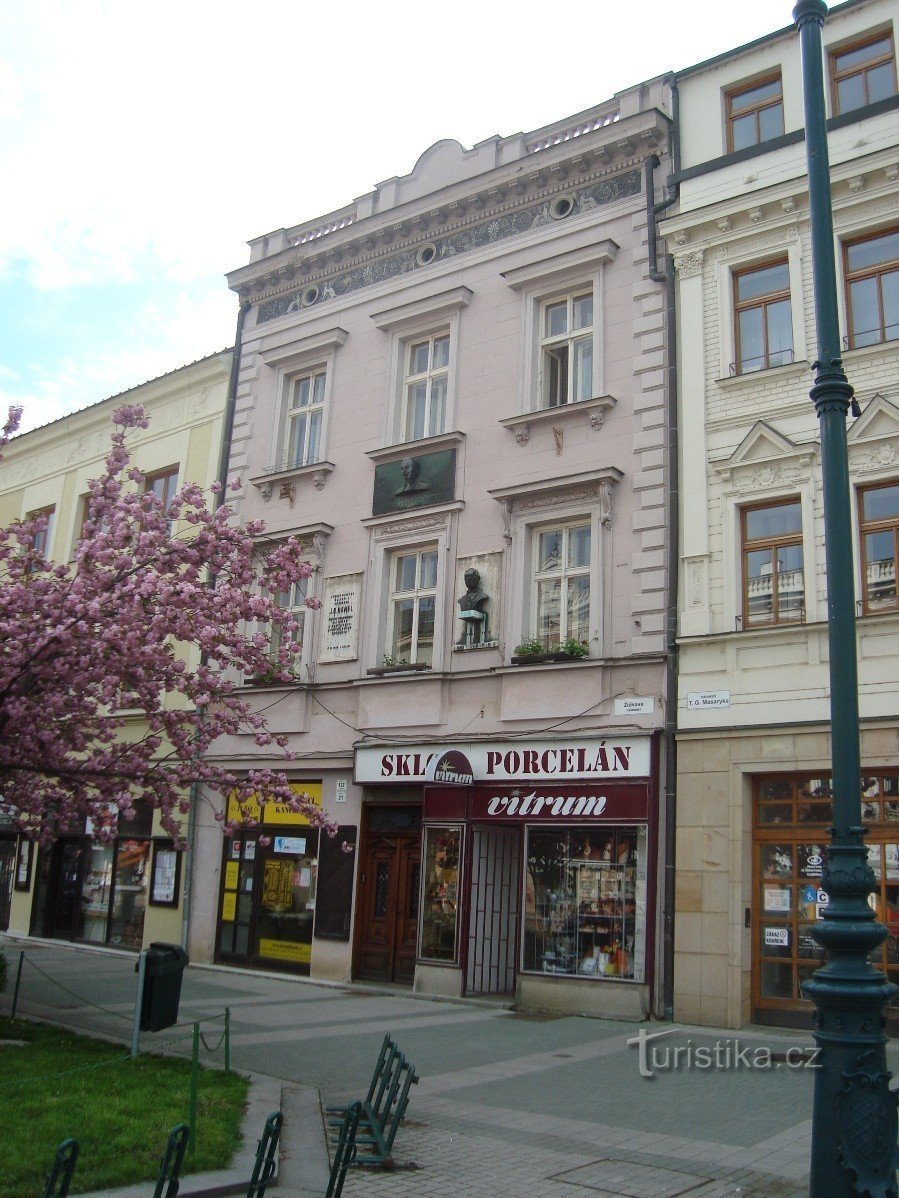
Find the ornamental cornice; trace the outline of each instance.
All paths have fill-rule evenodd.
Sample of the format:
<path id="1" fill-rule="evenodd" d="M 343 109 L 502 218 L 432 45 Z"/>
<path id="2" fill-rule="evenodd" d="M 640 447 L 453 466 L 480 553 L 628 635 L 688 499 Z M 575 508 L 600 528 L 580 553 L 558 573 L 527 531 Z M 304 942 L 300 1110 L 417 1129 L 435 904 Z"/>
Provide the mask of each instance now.
<path id="1" fill-rule="evenodd" d="M 675 257 L 674 262 L 676 272 L 680 278 L 684 279 L 699 276 L 702 272 L 704 254 L 703 250 L 698 250 Z"/>
<path id="2" fill-rule="evenodd" d="M 564 223 L 566 215 L 575 215 L 640 194 L 642 185 L 639 168 L 644 158 L 636 155 L 609 168 L 580 170 L 577 180 L 567 177 L 547 187 L 545 177 L 553 172 L 545 167 L 534 170 L 527 180 L 506 184 L 455 204 L 444 204 L 419 219 L 400 221 L 355 241 L 363 244 L 389 238 L 382 247 L 373 246 L 368 252 L 345 255 L 346 246 L 298 258 L 279 269 L 286 278 L 278 285 L 255 289 L 246 286 L 237 290 L 258 307 L 257 325 L 294 311 L 315 309 L 325 301 L 395 277 L 407 275 L 431 264 L 542 226 Z M 553 211 L 553 202 L 572 201 L 566 212 Z M 449 219 L 453 207 L 461 211 L 458 219 Z M 439 222 L 439 233 L 431 224 Z"/>

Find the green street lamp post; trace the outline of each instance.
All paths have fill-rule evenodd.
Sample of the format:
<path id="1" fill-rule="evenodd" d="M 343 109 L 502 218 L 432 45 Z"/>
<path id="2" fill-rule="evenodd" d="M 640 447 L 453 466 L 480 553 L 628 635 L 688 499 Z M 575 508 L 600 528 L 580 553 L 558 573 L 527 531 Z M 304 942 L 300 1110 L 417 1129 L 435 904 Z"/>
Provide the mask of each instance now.
<path id="1" fill-rule="evenodd" d="M 814 385 L 810 393 L 819 417 L 823 479 L 830 678 L 833 824 L 822 885 L 830 900 L 812 934 L 826 952 L 826 962 L 802 988 L 815 1005 L 815 1039 L 820 1049 L 815 1079 L 810 1198 L 896 1198 L 897 1109 L 886 1066 L 885 1005 L 898 990 L 868 959 L 888 934 L 867 901 L 876 881 L 868 863 L 861 818 L 859 726 L 854 583 L 846 423 L 853 392 L 841 363 L 822 61 L 822 29 L 828 9 L 823 0 L 799 0 L 793 12 L 800 38 L 804 97 L 817 342 Z"/>

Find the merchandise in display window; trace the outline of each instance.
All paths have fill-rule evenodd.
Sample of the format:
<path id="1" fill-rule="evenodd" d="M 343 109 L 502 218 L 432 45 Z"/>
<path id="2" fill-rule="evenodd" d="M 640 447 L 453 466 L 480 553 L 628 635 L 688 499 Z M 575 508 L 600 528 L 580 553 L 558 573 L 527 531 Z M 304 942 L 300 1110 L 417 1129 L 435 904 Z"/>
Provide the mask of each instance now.
<path id="1" fill-rule="evenodd" d="M 809 1005 L 801 994 L 801 986 L 821 964 L 825 953 L 812 934 L 815 923 L 822 918 L 829 900 L 822 886 L 828 837 L 827 829 L 832 819 L 831 781 L 827 775 L 794 775 L 757 779 L 755 810 L 755 848 L 756 894 L 754 909 L 754 1003 L 757 1015 L 764 1008 L 807 1010 Z M 899 777 L 871 771 L 861 778 L 862 818 L 866 828 L 868 859 L 877 887 L 868 900 L 888 932 L 887 939 L 871 958 L 893 980 L 899 980 L 899 833 Z"/>
<path id="2" fill-rule="evenodd" d="M 147 840 L 129 840 L 117 841 L 115 852 L 115 876 L 109 938 L 111 944 L 140 949 L 142 941 L 144 920 L 149 890 L 149 862 L 151 842 Z"/>
<path id="3" fill-rule="evenodd" d="M 436 961 L 451 962 L 456 959 L 459 878 L 462 832 L 461 827 L 427 827 L 425 834 L 424 899 L 422 908 L 420 958 Z"/>
<path id="4" fill-rule="evenodd" d="M 645 963 L 646 913 L 646 826 L 642 825 L 540 829 L 528 828 L 523 964 L 526 971 L 605 979 L 644 980 Z"/>

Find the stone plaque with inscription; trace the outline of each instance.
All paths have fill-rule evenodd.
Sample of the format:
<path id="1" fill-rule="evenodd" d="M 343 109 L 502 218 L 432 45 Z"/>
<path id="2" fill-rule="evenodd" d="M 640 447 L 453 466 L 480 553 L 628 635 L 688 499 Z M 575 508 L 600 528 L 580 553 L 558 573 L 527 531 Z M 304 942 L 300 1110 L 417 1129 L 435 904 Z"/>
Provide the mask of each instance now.
<path id="1" fill-rule="evenodd" d="M 322 639 L 319 661 L 323 663 L 355 660 L 358 655 L 358 636 L 362 578 L 361 573 L 327 578 L 324 582 L 324 593 L 322 605 Z"/>

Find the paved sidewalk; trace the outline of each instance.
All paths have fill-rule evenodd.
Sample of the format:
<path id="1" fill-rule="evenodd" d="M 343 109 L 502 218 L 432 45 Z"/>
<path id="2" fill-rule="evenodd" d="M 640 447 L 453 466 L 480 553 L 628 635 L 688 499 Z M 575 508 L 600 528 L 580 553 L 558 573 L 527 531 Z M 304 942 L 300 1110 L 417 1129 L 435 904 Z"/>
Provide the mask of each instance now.
<path id="1" fill-rule="evenodd" d="M 638 1050 L 627 1045 L 640 1025 L 582 1018 L 517 1015 L 497 1006 L 421 1000 L 397 990 L 387 993 L 193 965 L 186 972 L 180 1011 L 181 1024 L 231 1010 L 233 1066 L 318 1090 L 325 1105 L 350 1100 L 363 1094 L 384 1033 L 392 1033 L 423 1079 L 412 1091 L 408 1114 L 395 1143 L 396 1172 L 351 1172 L 344 1190 L 345 1198 L 513 1198 L 592 1198 L 615 1195 L 630 1198 L 712 1198 L 738 1194 L 772 1198 L 799 1198 L 806 1195 L 813 1071 L 788 1066 L 783 1054 L 812 1044 L 807 1034 L 761 1030 L 734 1033 L 659 1024 L 645 1026 L 646 1032 L 664 1032 L 643 1054 L 656 1076 L 641 1077 Z M 26 951 L 19 1012 L 127 1042 L 135 993 L 134 956 L 0 937 L 11 959 L 10 991 L 18 950 Z M 285 1162 L 276 1196 L 321 1194 L 321 1124 L 307 1102 L 285 1128 Z M 142 1037 L 142 1049 L 190 1053 L 189 1027 Z M 716 1047 L 732 1068 L 687 1068 L 687 1054 Z M 760 1049 L 775 1054 L 770 1068 L 750 1068 Z M 0 999 L 0 1012 L 9 1013 L 10 990 Z M 899 1052 L 890 1048 L 893 1068 L 899 1066 Z M 737 1042 L 743 1054 L 733 1068 Z"/>

